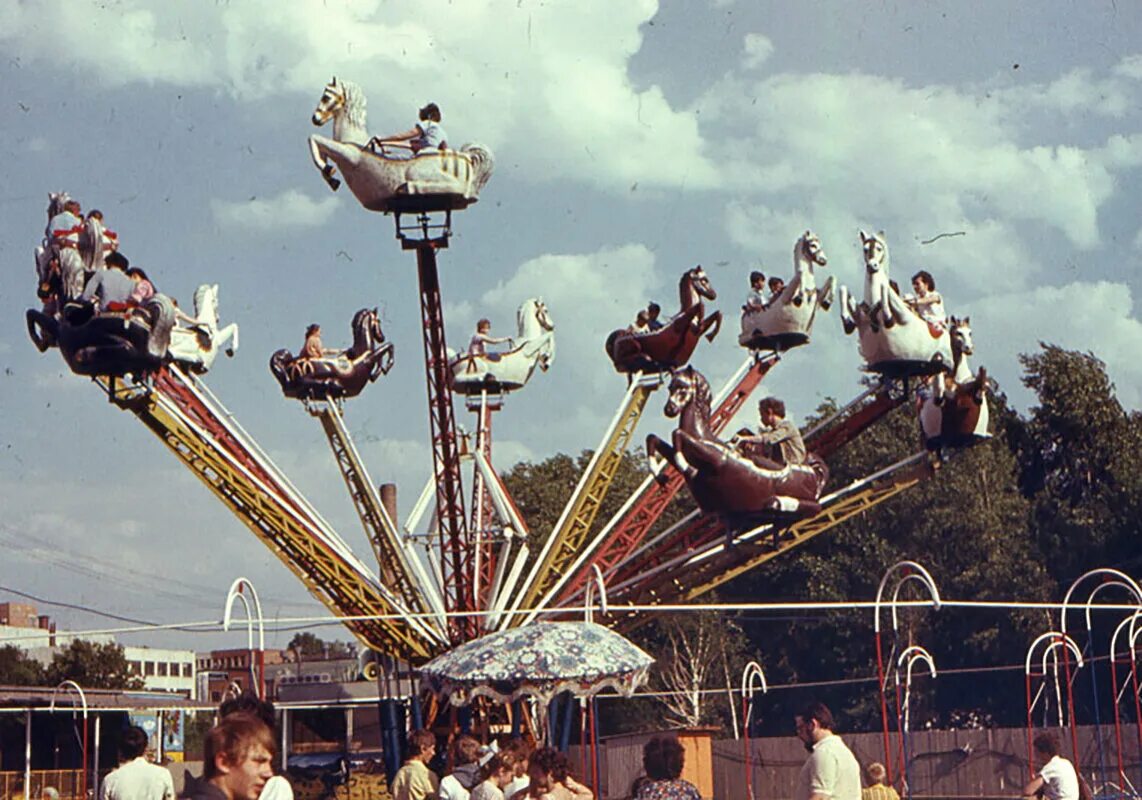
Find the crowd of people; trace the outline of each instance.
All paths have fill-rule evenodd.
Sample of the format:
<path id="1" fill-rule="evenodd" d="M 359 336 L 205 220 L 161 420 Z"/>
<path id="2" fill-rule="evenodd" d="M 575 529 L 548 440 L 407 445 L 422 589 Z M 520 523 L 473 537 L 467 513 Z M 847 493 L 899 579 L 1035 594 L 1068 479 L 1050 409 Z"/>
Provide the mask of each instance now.
<path id="1" fill-rule="evenodd" d="M 553 748 L 534 749 L 523 739 L 513 739 L 501 746 L 497 741 L 485 746 L 472 736 L 462 735 L 453 740 L 446 759 L 437 758 L 436 736 L 428 730 L 415 730 L 407 738 L 407 754 L 403 765 L 393 778 L 392 793 L 394 800 L 536 800 L 593 800 L 593 791 L 573 778 L 567 757 Z M 439 777 L 433 766 L 439 767 L 443 777 Z"/>
<path id="2" fill-rule="evenodd" d="M 131 312 L 153 298 L 158 293 L 148 274 L 141 268 L 131 265 L 129 260 L 120 250 L 119 236 L 103 226 L 104 214 L 96 208 L 84 215 L 80 201 L 70 198 L 65 201 L 61 210 L 49 219 L 41 247 L 37 254 L 37 295 L 43 302 L 45 312 L 57 316 L 64 315 L 74 308 L 79 319 L 88 308 L 98 314 Z M 197 325 L 199 321 L 180 310 L 177 302 L 171 297 L 176 324 Z M 102 240 L 97 242 L 85 241 L 90 235 L 89 224 L 93 219 L 100 224 L 94 228 Z M 92 253 L 89 266 L 81 255 L 81 249 Z"/>
<path id="3" fill-rule="evenodd" d="M 390 785 L 393 800 L 594 800 L 594 791 L 574 778 L 566 755 L 550 747 L 535 749 L 523 738 L 484 745 L 470 734 L 453 738 L 446 757 L 437 754 L 437 736 L 423 728 L 408 733 L 405 759 Z M 188 774 L 181 796 L 187 800 L 294 800 L 290 782 L 272 769 L 276 752 L 275 715 L 273 705 L 248 693 L 221 704 L 218 723 L 205 735 L 202 778 Z M 897 790 L 888 784 L 885 765 L 874 761 L 866 766 L 864 786 L 860 763 L 836 731 L 833 715 L 822 702 L 809 702 L 794 717 L 794 730 L 808 752 L 795 784 L 794 800 L 900 800 Z M 120 765 L 102 783 L 99 800 L 175 800 L 171 772 L 146 760 L 148 737 L 144 730 L 133 725 L 119 736 Z M 686 751 L 674 735 L 652 736 L 643 747 L 643 772 L 634 780 L 626 800 L 702 800 L 698 787 L 682 778 Z M 1033 740 L 1037 770 L 1022 790 L 1022 796 L 1059 800 L 1091 800 L 1091 790 L 1061 753 L 1057 735 L 1045 731 Z M 58 790 L 45 786 L 41 800 L 59 800 Z"/>

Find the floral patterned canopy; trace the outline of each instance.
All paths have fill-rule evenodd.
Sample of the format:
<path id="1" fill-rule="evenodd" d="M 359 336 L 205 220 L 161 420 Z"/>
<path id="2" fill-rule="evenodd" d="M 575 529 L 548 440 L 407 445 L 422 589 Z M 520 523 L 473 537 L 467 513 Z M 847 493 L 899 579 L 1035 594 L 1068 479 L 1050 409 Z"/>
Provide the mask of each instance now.
<path id="1" fill-rule="evenodd" d="M 490 634 L 462 645 L 426 664 L 420 671 L 422 684 L 440 696 L 447 696 L 454 705 L 464 705 L 480 695 L 505 703 L 524 697 L 533 697 L 545 704 L 558 694 L 567 690 L 578 697 L 589 697 L 609 687 L 628 697 L 644 682 L 653 658 L 620 635 L 602 626 L 588 622 L 540 622 Z"/>

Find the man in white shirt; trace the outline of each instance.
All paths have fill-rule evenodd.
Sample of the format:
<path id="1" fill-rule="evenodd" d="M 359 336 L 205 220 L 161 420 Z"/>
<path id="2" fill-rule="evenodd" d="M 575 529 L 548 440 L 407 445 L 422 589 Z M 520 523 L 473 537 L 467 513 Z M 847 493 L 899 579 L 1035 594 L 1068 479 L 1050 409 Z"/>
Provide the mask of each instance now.
<path id="1" fill-rule="evenodd" d="M 125 731 L 120 739 L 119 752 L 122 761 L 120 766 L 109 774 L 102 784 L 100 795 L 101 800 L 174 800 L 173 780 L 169 771 L 162 767 L 148 762 L 145 756 L 148 740 L 146 732 L 138 726 L 132 726 Z"/>
<path id="2" fill-rule="evenodd" d="M 1059 754 L 1059 742 L 1055 734 L 1047 732 L 1037 735 L 1033 741 L 1033 748 L 1036 758 L 1042 765 L 1039 772 L 1023 789 L 1023 797 L 1031 797 L 1041 793 L 1048 800 L 1080 800 L 1080 785 L 1078 776 L 1073 765 Z"/>
<path id="3" fill-rule="evenodd" d="M 830 711 L 823 703 L 815 702 L 806 706 L 795 718 L 797 735 L 811 752 L 799 775 L 794 800 L 861 800 L 860 768 L 856 759 L 841 739 L 833 732 L 834 722 Z"/>

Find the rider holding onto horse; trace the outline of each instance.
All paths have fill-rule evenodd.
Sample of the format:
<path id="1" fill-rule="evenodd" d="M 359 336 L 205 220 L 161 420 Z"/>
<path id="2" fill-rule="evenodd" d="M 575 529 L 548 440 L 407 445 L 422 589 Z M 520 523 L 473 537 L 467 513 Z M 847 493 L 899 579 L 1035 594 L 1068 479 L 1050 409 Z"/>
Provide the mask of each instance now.
<path id="1" fill-rule="evenodd" d="M 478 321 L 476 332 L 471 338 L 468 350 L 468 356 L 487 356 L 486 345 L 492 344 L 511 343 L 512 341 L 511 337 L 494 337 L 490 335 L 491 325 L 491 321 L 485 318 Z"/>
<path id="2" fill-rule="evenodd" d="M 905 300 L 928 325 L 941 333 L 946 326 L 947 316 L 942 300 L 942 296 L 935 289 L 935 282 L 933 276 L 925 270 L 920 270 L 912 278 L 912 285 L 915 295 Z"/>
<path id="3" fill-rule="evenodd" d="M 320 335 L 321 329 L 319 324 L 314 323 L 307 326 L 305 342 L 301 351 L 292 366 L 298 375 L 304 375 L 313 372 L 312 361 L 321 359 L 338 354 L 341 351 L 324 348 Z"/>
<path id="4" fill-rule="evenodd" d="M 764 294 L 766 277 L 761 271 L 752 271 L 749 278 L 750 289 L 745 302 L 742 308 L 743 312 L 748 313 L 760 311 L 764 309 L 766 305 Z"/>
<path id="5" fill-rule="evenodd" d="M 440 124 L 441 114 L 439 107 L 434 103 L 430 102 L 419 110 L 419 122 L 412 128 L 404 132 L 386 137 L 382 139 L 374 137 L 370 144 L 375 148 L 380 147 L 383 153 L 385 145 L 391 145 L 401 142 L 408 142 L 408 147 L 414 156 L 427 149 L 442 150 L 447 148 L 446 133 Z M 384 154 L 391 157 L 391 153 Z"/>
<path id="6" fill-rule="evenodd" d="M 799 430 L 786 416 L 785 403 L 776 397 L 766 397 L 759 401 L 758 407 L 761 425 L 757 434 L 742 434 L 737 437 L 738 445 L 766 445 L 776 450 L 779 455 L 775 460 L 786 465 L 805 464 L 807 457 L 807 451 Z"/>

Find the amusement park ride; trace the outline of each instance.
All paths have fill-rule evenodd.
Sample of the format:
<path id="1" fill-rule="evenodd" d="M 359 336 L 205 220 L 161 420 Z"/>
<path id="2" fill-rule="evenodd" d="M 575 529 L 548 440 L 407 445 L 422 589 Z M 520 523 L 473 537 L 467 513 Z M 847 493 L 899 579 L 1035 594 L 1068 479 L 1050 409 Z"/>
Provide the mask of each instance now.
<path id="1" fill-rule="evenodd" d="M 361 309 L 352 320 L 353 344 L 343 352 L 298 356 L 279 350 L 269 363 L 286 397 L 299 400 L 320 422 L 379 564 L 376 570 L 363 563 L 219 401 L 202 380 L 225 337 L 237 348 L 237 326 L 220 331 L 214 306 L 218 287 L 204 287 L 195 295 L 199 326 L 174 325 L 170 300 L 158 294 L 141 304 L 93 313 L 64 288 L 41 293 L 46 307 L 27 311 L 29 333 L 41 352 L 57 345 L 73 372 L 90 377 L 116 405 L 138 417 L 367 647 L 418 663 L 486 632 L 568 614 L 582 599 L 592 575 L 602 574 L 612 602 L 651 604 L 693 599 L 933 475 L 931 450 L 968 444 L 987 436 L 986 375 L 970 373 L 971 336 L 965 319 L 935 333 L 887 284 L 887 248 L 882 234 L 865 238 L 865 301 L 858 306 L 842 286 L 839 298 L 844 328 L 859 335 L 860 349 L 877 384 L 803 435 L 811 456 L 804 465 L 789 465 L 750 452 L 719 435 L 788 349 L 809 344 L 818 311 L 827 312 L 833 298 L 834 278 L 818 291 L 813 271 L 827 263 L 820 241 L 807 230 L 794 247 L 794 279 L 762 310 L 743 314 L 740 342 L 750 354 L 717 394 L 688 362 L 703 336 L 713 341 L 722 323 L 721 312 L 704 310 L 717 296 L 701 266 L 686 271 L 679 282 L 680 310 L 657 330 L 615 330 L 605 346 L 616 370 L 627 377 L 628 389 L 566 506 L 538 554 L 529 552 L 525 521 L 491 464 L 493 412 L 554 360 L 554 321 L 542 300 L 528 299 L 520 307 L 512 347 L 504 353 L 452 352 L 447 345 L 436 254 L 449 246 L 453 213 L 475 203 L 492 170 L 492 154 L 480 145 L 426 150 L 399 159 L 367 136 L 362 90 L 336 78 L 327 85 L 313 116 L 315 126 L 332 121 L 333 137 L 310 136 L 311 157 L 334 191 L 342 180 L 364 208 L 393 216 L 400 246 L 416 255 L 433 462 L 432 477 L 404 524 L 373 481 L 343 419 L 344 406 L 393 364 L 393 345 L 385 340 L 375 309 Z M 827 487 L 826 459 L 898 406 L 909 401 L 918 383 L 927 395 L 921 416 L 927 448 L 844 487 Z M 591 531 L 652 391 L 669 384 L 668 415 L 679 417 L 671 441 L 648 438 L 651 473 L 599 532 Z M 95 267 L 105 242 L 101 230 L 57 231 L 51 222 L 39 265 L 41 282 L 74 250 Z M 652 537 L 654 525 L 684 485 L 693 494 L 699 509 Z M 454 393 L 478 416 L 474 444 L 458 433 L 453 406 Z M 57 219 L 65 198 L 53 195 L 48 220 Z M 466 494 L 463 467 L 470 464 L 471 483 Z"/>

